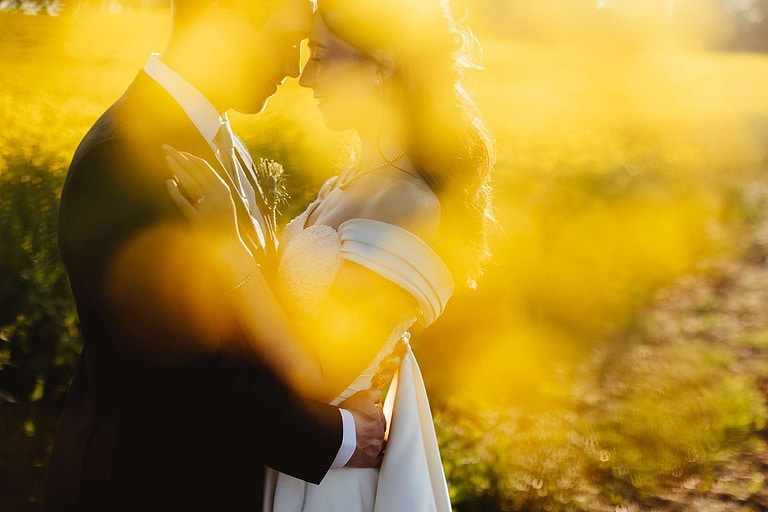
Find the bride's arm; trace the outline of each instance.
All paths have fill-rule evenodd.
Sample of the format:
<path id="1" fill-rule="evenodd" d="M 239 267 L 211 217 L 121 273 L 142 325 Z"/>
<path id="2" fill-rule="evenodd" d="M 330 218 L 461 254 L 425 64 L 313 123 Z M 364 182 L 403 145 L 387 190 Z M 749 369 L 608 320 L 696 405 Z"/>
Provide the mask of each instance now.
<path id="1" fill-rule="evenodd" d="M 305 324 L 317 340 L 323 341 L 314 346 L 324 372 L 324 378 L 333 389 L 343 390 L 361 373 L 381 350 L 383 340 L 388 339 L 394 327 L 405 320 L 416 316 L 420 308 L 411 294 L 378 273 L 357 263 L 345 259 L 337 273 L 319 314 Z M 355 217 L 384 222 L 389 225 L 400 227 L 421 240 L 430 241 L 435 238 L 440 221 L 440 207 L 438 199 L 430 192 L 406 180 L 391 185 L 376 197 L 368 198 L 364 207 Z M 402 254 L 402 248 L 394 246 L 390 240 L 382 244 L 385 250 Z M 367 233 L 379 244 L 378 235 Z"/>
<path id="2" fill-rule="evenodd" d="M 204 192 L 206 199 L 201 205 L 190 201 L 171 183 L 169 193 L 188 218 L 218 239 L 218 254 L 233 285 L 229 296 L 245 331 L 253 335 L 248 337 L 255 353 L 267 358 L 277 371 L 304 395 L 328 400 L 338 395 L 365 369 L 378 353 L 396 325 L 415 313 L 416 308 L 413 298 L 401 288 L 377 274 L 359 265 L 346 261 L 342 263 L 318 317 L 302 317 L 301 322 L 292 322 L 257 268 L 237 233 L 234 210 L 228 188 L 204 160 L 175 152 L 169 160 L 169 165 L 190 196 L 198 197 Z M 434 204 L 423 205 L 426 212 L 408 211 L 384 198 L 369 207 L 367 217 L 400 225 L 423 236 L 431 236 L 439 216 L 439 209 L 435 215 Z M 426 223 L 419 217 L 434 218 Z"/>
<path id="3" fill-rule="evenodd" d="M 245 346 L 221 348 L 239 350 L 266 361 L 278 375 L 296 391 L 305 397 L 327 401 L 329 394 L 322 377 L 319 364 L 311 348 L 291 331 L 288 315 L 276 299 L 258 265 L 241 239 L 237 226 L 235 208 L 227 184 L 221 180 L 204 160 L 166 147 L 166 160 L 177 181 L 168 181 L 167 186 L 170 196 L 192 224 L 196 225 L 202 249 L 207 251 L 219 274 L 226 284 L 221 287 L 226 290 L 222 299 L 230 304 L 236 321 L 222 323 L 224 329 L 235 329 L 242 332 L 220 334 L 219 339 L 244 341 Z"/>

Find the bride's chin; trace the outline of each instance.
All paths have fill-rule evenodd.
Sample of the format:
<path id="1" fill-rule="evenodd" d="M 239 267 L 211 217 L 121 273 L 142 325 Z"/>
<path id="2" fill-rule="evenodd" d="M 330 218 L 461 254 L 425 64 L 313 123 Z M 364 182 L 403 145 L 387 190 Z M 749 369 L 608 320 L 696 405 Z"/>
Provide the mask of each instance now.
<path id="1" fill-rule="evenodd" d="M 335 131 L 345 131 L 350 130 L 354 128 L 353 124 L 347 120 L 326 111 L 321 108 L 318 110 L 320 110 L 325 126 L 329 129 Z"/>

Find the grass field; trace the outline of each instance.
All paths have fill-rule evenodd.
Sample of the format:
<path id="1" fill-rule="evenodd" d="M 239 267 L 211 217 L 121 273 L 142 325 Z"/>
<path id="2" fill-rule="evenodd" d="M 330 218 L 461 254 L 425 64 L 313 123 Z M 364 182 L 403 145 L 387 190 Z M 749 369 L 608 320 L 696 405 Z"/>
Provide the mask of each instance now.
<path id="1" fill-rule="evenodd" d="M 768 161 L 768 57 L 763 55 L 711 53 L 657 41 L 615 44 L 594 34 L 579 40 L 520 40 L 495 33 L 483 38 L 485 69 L 470 80 L 497 139 L 498 162 L 495 173 L 497 214 L 502 230 L 496 244 L 494 260 L 476 293 L 459 293 L 443 319 L 417 339 L 416 345 L 435 404 L 465 400 L 537 413 L 569 400 L 573 376 L 598 342 L 635 325 L 637 312 L 659 289 L 684 275 L 701 271 L 712 258 L 726 256 L 742 231 L 745 212 L 739 197 L 743 185 L 761 178 Z M 161 51 L 168 31 L 167 12 L 153 14 L 89 15 L 57 18 L 0 14 L 0 173 L 20 158 L 50 166 L 50 173 L 61 176 L 77 143 L 93 121 L 126 87 L 151 51 Z M 255 154 L 275 158 L 285 165 L 294 201 L 285 218 L 302 209 L 324 178 L 333 174 L 344 158 L 348 135 L 326 132 L 308 91 L 289 80 L 259 116 L 233 115 L 233 123 Z"/>

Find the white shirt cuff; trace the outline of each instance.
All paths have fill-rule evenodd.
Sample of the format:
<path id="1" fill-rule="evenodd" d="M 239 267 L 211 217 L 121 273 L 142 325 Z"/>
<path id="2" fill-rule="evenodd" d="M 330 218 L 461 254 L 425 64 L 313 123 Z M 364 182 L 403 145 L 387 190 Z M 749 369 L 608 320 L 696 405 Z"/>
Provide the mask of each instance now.
<path id="1" fill-rule="evenodd" d="M 341 445 L 330 469 L 337 469 L 345 466 L 352 456 L 356 448 L 356 430 L 353 416 L 350 411 L 343 409 L 339 409 L 342 418 L 343 428 L 343 436 Z"/>

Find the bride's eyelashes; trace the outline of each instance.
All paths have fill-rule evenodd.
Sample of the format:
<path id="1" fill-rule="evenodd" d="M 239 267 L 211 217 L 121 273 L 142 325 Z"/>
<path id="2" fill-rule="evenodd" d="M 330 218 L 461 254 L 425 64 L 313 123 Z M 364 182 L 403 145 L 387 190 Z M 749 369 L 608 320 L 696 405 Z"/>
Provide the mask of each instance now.
<path id="1" fill-rule="evenodd" d="M 313 62 L 318 63 L 322 61 L 323 57 L 322 53 L 316 48 L 312 47 L 313 48 L 310 48 L 309 56 L 308 60 Z"/>

